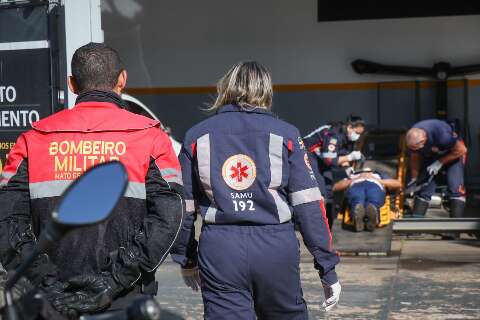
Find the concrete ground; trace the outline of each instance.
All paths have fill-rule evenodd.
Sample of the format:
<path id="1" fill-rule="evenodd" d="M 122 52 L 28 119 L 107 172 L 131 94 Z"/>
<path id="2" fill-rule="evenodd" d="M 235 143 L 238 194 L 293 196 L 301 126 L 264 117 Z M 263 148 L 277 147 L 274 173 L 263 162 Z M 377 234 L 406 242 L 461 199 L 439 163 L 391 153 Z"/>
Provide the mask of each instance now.
<path id="1" fill-rule="evenodd" d="M 311 319 L 390 319 L 394 320 L 423 319 L 441 320 L 445 319 L 480 319 L 480 241 L 473 240 L 445 241 L 432 238 L 428 240 L 412 240 L 401 236 L 392 242 L 392 255 L 381 257 L 351 256 L 342 258 L 337 270 L 343 289 L 339 307 L 326 315 L 320 308 L 323 296 L 320 280 L 312 264 L 312 258 L 306 250 L 302 247 L 302 280 L 305 300 L 307 301 Z M 160 284 L 158 298 L 164 310 L 163 319 L 171 320 L 178 319 L 190 320 L 203 318 L 203 308 L 200 293 L 195 293 L 185 286 L 179 274 L 177 265 L 167 260 L 156 275 Z"/>

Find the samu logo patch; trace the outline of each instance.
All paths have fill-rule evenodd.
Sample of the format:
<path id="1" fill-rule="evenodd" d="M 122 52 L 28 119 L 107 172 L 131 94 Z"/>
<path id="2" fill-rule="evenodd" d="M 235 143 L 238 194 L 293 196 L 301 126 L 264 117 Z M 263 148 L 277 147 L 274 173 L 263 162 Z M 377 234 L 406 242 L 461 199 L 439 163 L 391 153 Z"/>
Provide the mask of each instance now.
<path id="1" fill-rule="evenodd" d="M 256 178 L 256 166 L 254 161 L 248 156 L 242 154 L 238 154 L 228 158 L 224 163 L 222 169 L 222 175 L 224 180 L 229 187 L 235 190 L 244 190 L 250 187 L 254 182 Z"/>

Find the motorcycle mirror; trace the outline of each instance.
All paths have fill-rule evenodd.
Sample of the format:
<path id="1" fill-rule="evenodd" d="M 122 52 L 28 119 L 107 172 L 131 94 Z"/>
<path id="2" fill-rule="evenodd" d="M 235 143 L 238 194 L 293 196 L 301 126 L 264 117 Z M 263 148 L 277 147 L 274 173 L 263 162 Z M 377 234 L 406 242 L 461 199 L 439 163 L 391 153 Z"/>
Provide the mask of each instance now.
<path id="1" fill-rule="evenodd" d="M 16 320 L 18 316 L 13 306 L 13 300 L 11 294 L 11 290 L 14 285 L 20 278 L 40 253 L 44 252 L 50 247 L 52 243 L 61 239 L 65 233 L 75 228 L 83 227 L 93 225 L 101 222 L 108 218 L 113 209 L 124 194 L 128 183 L 128 177 L 124 166 L 118 161 L 113 161 L 98 165 L 89 169 L 79 178 L 72 183 L 62 195 L 62 199 L 52 214 L 52 218 L 47 224 L 41 234 L 37 244 L 26 260 L 13 272 L 5 284 L 5 293 L 6 307 L 9 320 Z"/>
<path id="2" fill-rule="evenodd" d="M 127 175 L 124 167 L 119 161 L 114 161 L 99 165 L 86 172 L 78 179 L 63 193 L 61 202 L 52 214 L 52 221 L 56 224 L 68 228 L 86 226 L 96 224 L 106 219 L 112 211 L 120 198 L 124 195 L 127 183 Z"/>
<path id="3" fill-rule="evenodd" d="M 45 252 L 52 243 L 61 239 L 63 235 L 72 229 L 96 224 L 105 220 L 110 214 L 119 200 L 124 195 L 128 180 L 128 177 L 124 166 L 118 161 L 112 161 L 95 166 L 88 170 L 68 187 L 62 195 L 61 201 L 52 213 L 52 218 L 47 224 L 42 232 L 36 248 L 40 252 Z"/>

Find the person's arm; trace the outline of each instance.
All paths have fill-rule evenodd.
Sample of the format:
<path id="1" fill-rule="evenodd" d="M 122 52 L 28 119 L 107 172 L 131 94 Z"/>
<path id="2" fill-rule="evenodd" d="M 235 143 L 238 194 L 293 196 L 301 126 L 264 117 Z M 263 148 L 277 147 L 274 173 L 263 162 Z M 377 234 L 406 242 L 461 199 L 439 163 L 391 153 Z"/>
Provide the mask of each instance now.
<path id="1" fill-rule="evenodd" d="M 3 171 L 0 176 L 0 262 L 8 269 L 13 269 L 19 266 L 29 255 L 36 243 L 36 238 L 33 231 L 30 207 L 30 201 L 27 148 L 25 136 L 21 135 L 12 149 L 9 153 L 8 158 Z M 46 254 L 42 254 L 35 261 L 32 267 L 29 268 L 26 276 L 34 285 L 38 285 L 47 280 L 56 278 L 56 268 L 50 261 Z"/>
<path id="2" fill-rule="evenodd" d="M 346 190 L 350 185 L 351 185 L 352 181 L 351 179 L 343 179 L 343 180 L 336 182 L 333 186 L 332 191 L 334 192 L 338 192 Z"/>
<path id="3" fill-rule="evenodd" d="M 348 166 L 349 166 L 351 161 L 357 160 L 359 159 L 352 159 L 356 157 L 353 157 L 354 154 L 358 154 L 358 152 L 351 154 L 351 152 L 349 152 L 345 146 L 341 146 L 343 147 L 337 149 L 338 162 L 338 166 L 343 166 L 341 167 Z"/>
<path id="4" fill-rule="evenodd" d="M 449 153 L 439 159 L 439 161 L 443 164 L 441 165 L 445 165 L 454 161 L 463 156 L 467 153 L 467 149 L 463 141 L 459 140 L 457 140 L 452 148 Z"/>
<path id="5" fill-rule="evenodd" d="M 393 179 L 381 179 L 380 182 L 388 191 L 393 192 L 399 191 L 401 189 L 402 185 L 399 180 Z"/>
<path id="6" fill-rule="evenodd" d="M 340 166 L 346 162 L 348 163 L 347 156 L 338 156 L 338 150 L 340 141 L 338 137 L 334 136 L 328 136 L 324 138 L 324 142 L 319 150 L 319 157 L 326 167 L 333 167 Z"/>
<path id="7" fill-rule="evenodd" d="M 31 250 L 35 243 L 35 238 L 32 228 L 32 222 L 30 212 L 30 203 L 27 149 L 25 138 L 22 134 L 10 152 L 5 166 L 0 177 L 0 228 L 2 229 L 0 233 L 0 250 L 1 263 L 8 269 L 16 268 L 25 257 L 25 253 Z"/>
<path id="8" fill-rule="evenodd" d="M 320 135 L 317 131 L 316 133 L 312 133 L 305 137 L 303 139 L 304 146 L 306 147 L 309 152 L 315 154 L 319 159 L 321 156 L 321 152 L 322 140 Z"/>
<path id="9" fill-rule="evenodd" d="M 467 153 L 467 149 L 464 143 L 453 130 L 450 125 L 443 121 L 439 121 L 436 125 L 433 132 L 433 139 L 432 144 L 441 150 L 449 150 L 449 152 L 438 160 L 442 166 L 452 162 L 463 156 Z"/>
<path id="10" fill-rule="evenodd" d="M 338 281 L 334 266 L 339 262 L 339 258 L 332 246 L 332 239 L 327 220 L 324 205 L 324 201 L 316 182 L 308 164 L 308 160 L 305 149 L 297 142 L 297 138 L 295 136 L 293 149 L 289 155 L 289 170 L 291 173 L 289 177 L 288 186 L 289 201 L 294 209 L 294 218 L 299 227 L 304 242 L 307 248 L 314 257 L 314 265 L 323 281 L 331 285 Z"/>
<path id="11" fill-rule="evenodd" d="M 180 153 L 179 158 L 181 165 L 185 191 L 186 212 L 185 213 L 181 230 L 178 238 L 171 252 L 172 259 L 184 268 L 194 267 L 197 266 L 197 242 L 195 238 L 195 222 L 197 217 L 196 210 L 195 197 L 197 193 L 197 179 L 195 175 L 196 169 L 193 159 L 195 151 L 192 146 L 186 146 L 184 145 Z"/>
<path id="12" fill-rule="evenodd" d="M 195 222 L 197 218 L 197 207 L 196 202 L 199 198 L 198 179 L 197 181 L 198 173 L 196 167 L 196 161 L 194 161 L 196 150 L 196 144 L 194 143 L 189 146 L 183 145 L 180 155 L 180 161 L 182 168 L 182 173 L 184 178 L 186 207 L 186 212 L 183 221 L 182 227 L 178 238 L 171 252 L 172 259 L 180 265 L 180 271 L 185 284 L 196 292 L 200 287 L 200 279 L 198 265 L 198 257 L 197 248 L 198 244 L 195 238 Z"/>
<path id="13" fill-rule="evenodd" d="M 182 221 L 184 209 L 184 191 L 180 165 L 167 135 L 162 131 L 158 129 L 150 158 L 150 162 L 145 181 L 147 213 L 143 223 L 143 227 L 133 236 L 130 248 L 119 248 L 117 261 L 113 264 L 113 277 L 125 288 L 131 287 L 141 276 L 143 272 L 149 273 L 154 272 L 167 256 L 179 232 Z"/>

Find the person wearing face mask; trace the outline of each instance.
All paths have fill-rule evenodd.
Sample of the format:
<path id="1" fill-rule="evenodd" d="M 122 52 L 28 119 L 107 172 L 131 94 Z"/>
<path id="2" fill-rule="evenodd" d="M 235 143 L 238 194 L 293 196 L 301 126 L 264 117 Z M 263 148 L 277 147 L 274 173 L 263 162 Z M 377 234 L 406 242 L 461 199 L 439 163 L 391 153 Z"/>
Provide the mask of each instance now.
<path id="1" fill-rule="evenodd" d="M 465 205 L 466 193 L 464 185 L 464 169 L 466 160 L 467 148 L 462 140 L 449 124 L 444 121 L 436 119 L 429 119 L 418 122 L 407 132 L 406 139 L 407 146 L 411 152 L 410 157 L 410 161 L 411 181 L 409 185 L 414 184 L 417 179 L 420 181 L 429 176 L 435 176 L 443 170 L 446 171 L 450 203 L 450 217 L 463 217 L 463 213 Z M 419 191 L 414 201 L 413 217 L 424 217 L 428 208 L 429 202 L 436 188 L 436 182 L 434 178 L 430 183 L 423 187 Z"/>
<path id="2" fill-rule="evenodd" d="M 332 204 L 333 200 L 333 196 L 332 187 L 335 181 L 333 171 L 341 167 L 345 167 L 349 166 L 351 162 L 360 160 L 363 154 L 359 151 L 352 151 L 354 143 L 358 140 L 365 129 L 365 121 L 359 116 L 350 115 L 345 122 L 338 122 L 325 125 L 318 128 L 303 138 L 312 168 L 322 193 L 326 199 L 327 213 L 330 228 L 332 228 L 336 214 Z"/>

